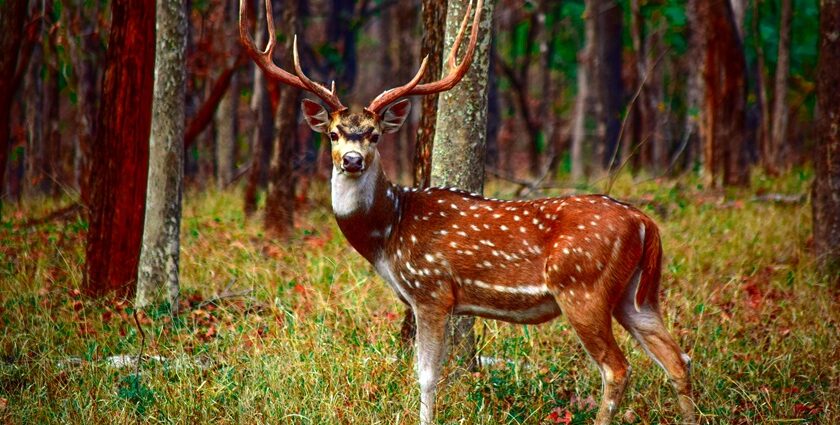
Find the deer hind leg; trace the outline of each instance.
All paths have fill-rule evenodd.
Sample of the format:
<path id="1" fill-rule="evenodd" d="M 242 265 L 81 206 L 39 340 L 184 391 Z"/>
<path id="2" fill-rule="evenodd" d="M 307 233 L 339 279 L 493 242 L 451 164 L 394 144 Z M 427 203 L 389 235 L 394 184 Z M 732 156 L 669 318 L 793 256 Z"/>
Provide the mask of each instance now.
<path id="1" fill-rule="evenodd" d="M 447 312 L 430 311 L 415 307 L 416 338 L 415 342 L 416 352 L 416 368 L 420 389 L 420 425 L 430 425 L 434 419 L 436 385 L 440 379 L 440 372 L 446 345 L 445 343 L 446 327 L 448 316 Z"/>
<path id="2" fill-rule="evenodd" d="M 598 413 L 595 421 L 595 425 L 606 425 L 610 423 L 618 408 L 630 377 L 630 367 L 625 357 L 616 343 L 611 327 L 612 319 L 609 311 L 599 306 L 574 300 L 567 293 L 562 293 L 555 298 L 574 329 L 586 351 L 597 365 L 600 371 L 602 379 L 602 397 Z"/>
<path id="3" fill-rule="evenodd" d="M 690 368 L 690 358 L 680 348 L 666 329 L 657 306 L 647 304 L 640 306 L 640 311 L 636 310 L 632 300 L 635 293 L 635 285 L 630 284 L 621 305 L 615 310 L 615 317 L 623 327 L 627 329 L 640 344 L 648 355 L 652 359 L 665 371 L 677 393 L 679 405 L 683 416 L 682 423 L 691 424 L 696 424 L 694 404 L 691 397 Z"/>

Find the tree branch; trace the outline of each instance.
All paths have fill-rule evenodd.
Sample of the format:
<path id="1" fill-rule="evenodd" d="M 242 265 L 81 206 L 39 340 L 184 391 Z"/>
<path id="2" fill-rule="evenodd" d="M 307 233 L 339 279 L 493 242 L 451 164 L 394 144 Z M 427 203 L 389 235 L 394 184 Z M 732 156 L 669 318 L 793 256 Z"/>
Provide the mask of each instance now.
<path id="1" fill-rule="evenodd" d="M 191 147 L 197 137 L 207 126 L 211 122 L 213 115 L 225 93 L 229 88 L 232 77 L 237 70 L 247 62 L 247 57 L 241 49 L 237 55 L 236 59 L 232 65 L 224 70 L 215 82 L 210 94 L 201 106 L 198 111 L 190 120 L 187 126 L 184 136 L 184 147 L 187 148 Z"/>

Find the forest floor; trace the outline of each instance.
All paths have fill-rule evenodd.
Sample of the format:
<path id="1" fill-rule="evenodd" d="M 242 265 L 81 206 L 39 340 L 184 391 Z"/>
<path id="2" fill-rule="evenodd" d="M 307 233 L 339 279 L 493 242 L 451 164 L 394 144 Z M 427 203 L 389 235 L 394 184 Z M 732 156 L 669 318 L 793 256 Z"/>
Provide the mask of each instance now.
<path id="1" fill-rule="evenodd" d="M 416 424 L 419 401 L 411 353 L 402 349 L 398 336 L 404 308 L 370 266 L 346 244 L 330 214 L 327 184 L 313 185 L 296 225 L 294 238 L 287 243 L 268 238 L 261 232 L 261 218 L 245 219 L 240 191 L 188 191 L 185 197 L 181 250 L 182 314 L 172 320 L 164 304 L 137 314 L 146 336 L 141 367 L 133 361 L 142 346 L 131 303 L 120 299 L 87 300 L 79 291 L 83 271 L 85 222 L 77 216 L 26 227 L 26 221 L 61 207 L 55 200 L 6 205 L 0 231 L 0 423 L 283 423 L 306 424 Z M 755 177 L 750 190 L 707 191 L 694 179 L 634 181 L 623 175 L 611 194 L 638 204 L 661 225 L 665 256 L 662 302 L 667 325 L 692 359 L 697 408 L 707 424 L 840 423 L 840 292 L 815 272 L 811 244 L 810 173 L 801 170 L 778 179 Z M 439 423 L 476 424 L 591 423 L 600 394 L 600 378 L 563 317 L 537 327 L 477 320 L 480 355 L 502 360 L 472 373 L 456 373 L 458 361 L 450 361 L 439 396 Z M 646 357 L 624 330 L 615 324 L 616 334 L 633 368 L 633 376 L 615 423 L 678 423 L 675 396 L 662 371 Z M 510 199 L 514 187 L 494 182 L 485 193 Z M 766 194 L 800 195 L 803 202 L 773 202 Z"/>

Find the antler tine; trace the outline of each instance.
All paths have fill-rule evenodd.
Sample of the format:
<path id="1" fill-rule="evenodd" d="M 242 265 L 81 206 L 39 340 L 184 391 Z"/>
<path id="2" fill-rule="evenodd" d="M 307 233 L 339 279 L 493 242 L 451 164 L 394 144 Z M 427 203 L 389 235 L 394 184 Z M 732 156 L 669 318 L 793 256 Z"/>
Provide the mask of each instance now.
<path id="1" fill-rule="evenodd" d="M 307 77 L 300 66 L 299 55 L 297 45 L 297 38 L 295 34 L 293 42 L 293 57 L 295 70 L 302 83 L 306 86 L 307 89 L 316 95 L 329 105 L 335 110 L 342 110 L 346 108 L 340 101 L 335 93 L 335 86 L 333 82 L 331 91 L 322 85 L 313 81 Z"/>
<path id="2" fill-rule="evenodd" d="M 462 61 L 457 67 L 453 67 L 456 50 L 460 43 L 463 35 L 463 29 L 453 44 L 453 49 L 450 53 L 450 71 L 445 77 L 435 82 L 417 85 L 408 95 L 424 95 L 437 93 L 449 90 L 457 84 L 463 77 L 470 67 L 477 43 L 481 16 L 483 4 L 483 0 L 478 0 L 476 6 L 475 14 L 471 28 L 470 41 Z"/>
<path id="3" fill-rule="evenodd" d="M 463 19 L 458 33 L 449 54 L 446 62 L 449 69 L 455 68 L 455 58 L 459 49 L 462 38 L 465 31 L 468 20 L 470 15 L 472 4 L 472 0 L 467 4 L 467 9 Z M 479 4 L 479 9 L 481 6 Z"/>
<path id="4" fill-rule="evenodd" d="M 310 80 L 300 71 L 295 37 L 294 52 L 295 64 L 298 75 L 290 73 L 277 66 L 272 59 L 273 50 L 276 45 L 276 40 L 272 9 L 271 0 L 265 0 L 266 19 L 268 35 L 268 41 L 264 50 L 260 50 L 251 36 L 247 23 L 246 10 L 246 4 L 249 0 L 240 0 L 239 22 L 240 40 L 244 47 L 246 52 L 267 76 L 282 83 L 312 92 L 323 100 L 331 107 L 336 110 L 345 109 L 335 94 L 334 85 L 332 92 L 327 91 L 324 87 Z"/>
<path id="5" fill-rule="evenodd" d="M 447 59 L 447 65 L 449 69 L 449 73 L 441 79 L 432 83 L 418 84 L 420 79 L 425 71 L 426 58 L 421 65 L 421 69 L 412 81 L 403 86 L 387 90 L 376 97 L 366 109 L 377 114 L 384 107 L 402 97 L 414 95 L 427 95 L 449 90 L 461 80 L 468 70 L 473 58 L 478 36 L 483 0 L 477 0 L 476 8 L 471 29 L 470 40 L 462 62 L 456 66 L 455 57 L 462 41 L 471 10 L 472 2 L 469 3 L 458 33 Z"/>
<path id="6" fill-rule="evenodd" d="M 274 34 L 274 29 L 271 5 L 271 0 L 266 0 L 266 11 L 267 27 L 269 38 L 265 50 L 259 50 L 250 34 L 247 23 L 246 10 L 246 4 L 248 0 L 240 0 L 239 20 L 240 40 L 244 47 L 246 52 L 259 67 L 270 77 L 283 83 L 303 89 L 308 89 L 298 77 L 284 70 L 273 63 L 272 59 L 272 55 L 276 42 L 276 38 Z"/>

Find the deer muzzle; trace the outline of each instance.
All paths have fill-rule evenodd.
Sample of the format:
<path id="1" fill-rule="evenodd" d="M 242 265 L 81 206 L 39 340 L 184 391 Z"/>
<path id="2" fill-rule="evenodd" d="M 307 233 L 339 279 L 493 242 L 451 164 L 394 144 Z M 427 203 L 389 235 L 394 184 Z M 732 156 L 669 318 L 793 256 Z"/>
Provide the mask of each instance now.
<path id="1" fill-rule="evenodd" d="M 352 151 L 344 154 L 342 158 L 342 168 L 345 172 L 352 173 L 361 173 L 364 169 L 364 158 L 361 154 L 357 152 Z"/>

